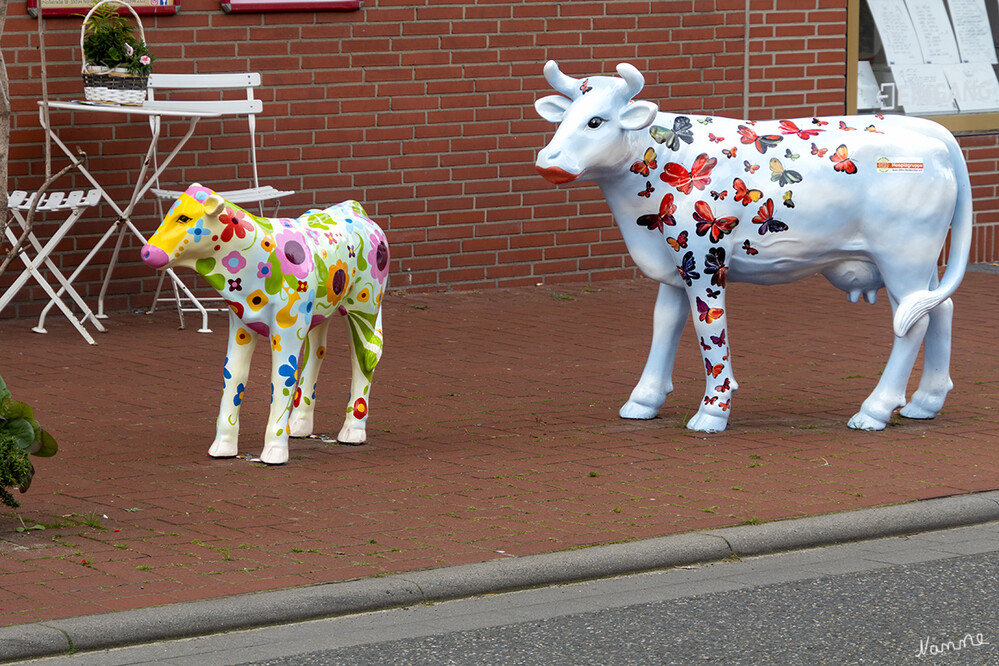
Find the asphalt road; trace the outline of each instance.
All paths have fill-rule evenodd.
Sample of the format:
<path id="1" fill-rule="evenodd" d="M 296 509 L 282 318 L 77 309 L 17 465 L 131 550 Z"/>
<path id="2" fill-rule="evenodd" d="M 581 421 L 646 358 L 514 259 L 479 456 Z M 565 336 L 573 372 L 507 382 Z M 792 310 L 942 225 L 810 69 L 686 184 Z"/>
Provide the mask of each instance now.
<path id="1" fill-rule="evenodd" d="M 481 665 L 486 664 L 727 664 L 998 664 L 999 652 L 999 522 L 983 525 L 746 559 L 346 617 L 35 661 L 30 663 L 116 666 L 126 664 L 351 664 Z"/>

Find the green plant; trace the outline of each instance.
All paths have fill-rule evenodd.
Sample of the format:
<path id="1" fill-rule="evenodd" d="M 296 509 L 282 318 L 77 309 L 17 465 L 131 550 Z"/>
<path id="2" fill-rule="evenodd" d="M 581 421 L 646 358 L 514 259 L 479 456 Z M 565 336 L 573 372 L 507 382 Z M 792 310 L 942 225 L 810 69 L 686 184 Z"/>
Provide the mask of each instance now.
<path id="1" fill-rule="evenodd" d="M 99 5 L 91 14 L 86 25 L 83 43 L 83 51 L 85 59 L 90 64 L 111 68 L 124 67 L 132 74 L 140 76 L 148 76 L 155 56 L 151 54 L 146 43 L 133 35 L 133 28 L 130 20 L 118 12 L 118 7 L 113 3 Z"/>
<path id="2" fill-rule="evenodd" d="M 20 504 L 7 489 L 17 487 L 21 493 L 28 491 L 34 472 L 34 468 L 29 458 L 29 454 L 45 457 L 54 455 L 57 451 L 57 443 L 38 423 L 33 417 L 33 410 L 26 404 L 13 400 L 10 392 L 0 376 L 0 501 L 12 508 L 17 508 Z"/>

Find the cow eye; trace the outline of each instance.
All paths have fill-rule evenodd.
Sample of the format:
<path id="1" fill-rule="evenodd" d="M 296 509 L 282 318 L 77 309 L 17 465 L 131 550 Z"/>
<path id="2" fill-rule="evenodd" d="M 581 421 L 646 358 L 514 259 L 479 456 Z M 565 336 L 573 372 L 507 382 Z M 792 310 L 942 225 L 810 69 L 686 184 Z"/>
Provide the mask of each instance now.
<path id="1" fill-rule="evenodd" d="M 603 118 L 597 117 L 593 117 L 588 121 L 587 126 L 591 129 L 597 129 L 605 122 Z"/>
<path id="2" fill-rule="evenodd" d="M 180 215 L 176 218 L 178 222 L 183 224 L 192 221 L 190 220 L 192 219 L 185 215 Z"/>

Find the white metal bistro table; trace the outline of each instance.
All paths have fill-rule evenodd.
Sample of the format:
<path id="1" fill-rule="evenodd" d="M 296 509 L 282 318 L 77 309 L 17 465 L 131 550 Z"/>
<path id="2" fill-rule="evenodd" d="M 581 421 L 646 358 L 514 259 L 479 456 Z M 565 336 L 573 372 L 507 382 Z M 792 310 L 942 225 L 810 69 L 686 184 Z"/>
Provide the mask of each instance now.
<path id="1" fill-rule="evenodd" d="M 98 299 L 97 318 L 106 318 L 104 311 L 104 299 L 126 233 L 130 232 L 144 245 L 147 239 L 132 221 L 131 216 L 136 205 L 180 152 L 194 133 L 198 121 L 203 118 L 214 118 L 222 116 L 222 112 L 195 108 L 181 108 L 148 102 L 140 106 L 114 105 L 73 100 L 75 101 L 38 101 L 40 123 L 54 142 L 115 212 L 117 218 L 69 277 L 68 281 L 71 285 L 106 242 L 117 232 L 118 237 L 112 257 L 107 269 Z M 47 124 L 46 106 L 49 111 L 56 110 L 90 113 L 107 114 L 110 122 L 114 122 L 113 116 L 130 115 L 144 116 L 150 119 L 151 135 L 150 144 L 142 161 L 130 200 L 123 207 L 109 195 L 99 181 L 60 138 L 55 130 Z M 189 122 L 187 131 L 178 141 L 169 154 L 150 172 L 160 135 L 160 118 L 186 118 Z M 172 269 L 167 269 L 167 273 L 177 286 L 202 312 L 204 321 L 208 321 L 205 310 L 183 282 L 178 279 Z M 41 314 L 38 328 L 44 331 L 44 318 L 54 302 L 50 301 Z M 62 288 L 56 295 L 62 295 Z"/>

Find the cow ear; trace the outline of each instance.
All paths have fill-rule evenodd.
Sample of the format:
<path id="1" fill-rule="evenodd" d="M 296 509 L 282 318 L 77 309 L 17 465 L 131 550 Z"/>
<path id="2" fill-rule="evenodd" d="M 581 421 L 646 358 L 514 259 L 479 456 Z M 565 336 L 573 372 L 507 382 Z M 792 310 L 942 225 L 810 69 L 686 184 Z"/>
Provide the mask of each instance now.
<path id="1" fill-rule="evenodd" d="M 640 130 L 649 127 L 654 121 L 658 112 L 658 106 L 654 103 L 646 101 L 633 101 L 628 104 L 620 111 L 618 120 L 622 127 L 628 130 Z"/>
<path id="2" fill-rule="evenodd" d="M 219 214 L 224 206 L 225 202 L 223 198 L 214 193 L 207 197 L 204 203 L 205 212 L 210 216 L 215 216 Z"/>
<path id="3" fill-rule="evenodd" d="M 560 123 L 565 113 L 572 101 L 560 95 L 551 95 L 536 100 L 535 105 L 535 109 L 542 118 L 553 123 Z"/>

